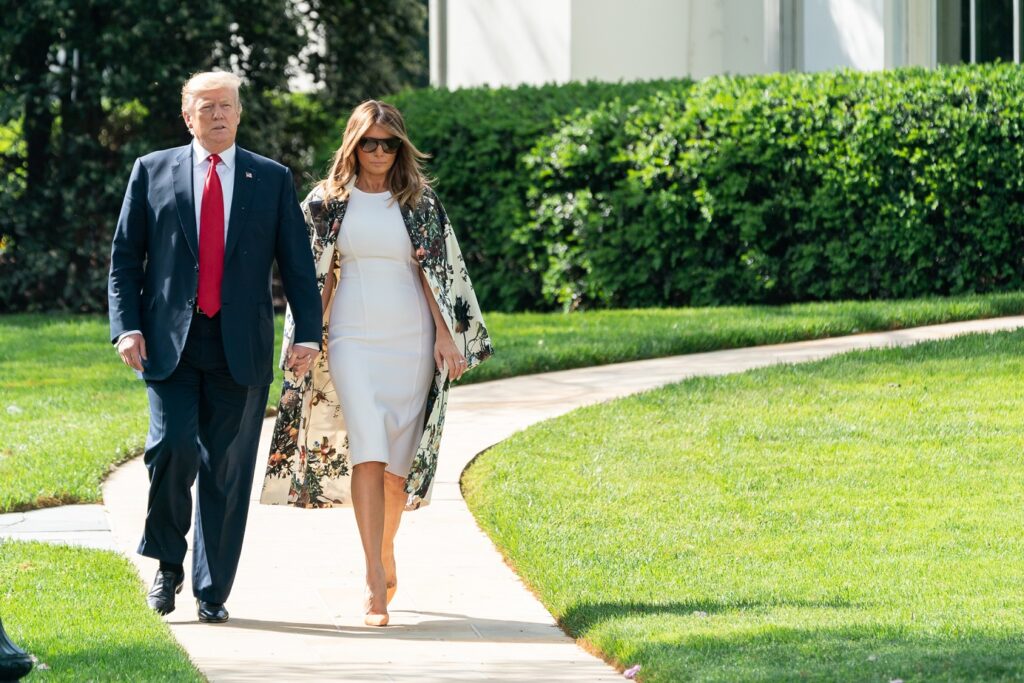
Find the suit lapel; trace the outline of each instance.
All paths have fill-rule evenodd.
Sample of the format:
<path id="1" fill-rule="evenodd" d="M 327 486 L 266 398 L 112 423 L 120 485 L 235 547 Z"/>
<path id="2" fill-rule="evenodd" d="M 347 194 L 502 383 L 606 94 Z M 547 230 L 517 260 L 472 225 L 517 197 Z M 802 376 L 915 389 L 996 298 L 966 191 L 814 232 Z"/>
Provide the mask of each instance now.
<path id="1" fill-rule="evenodd" d="M 255 186 L 260 181 L 252 165 L 252 156 L 246 151 L 240 148 L 236 148 L 234 185 L 231 209 L 227 229 L 227 238 L 224 258 L 227 263 L 244 230 L 249 207 Z"/>
<path id="2" fill-rule="evenodd" d="M 172 167 L 173 184 L 179 221 L 187 243 L 198 263 L 198 242 L 193 189 L 193 176 L 191 144 L 182 148 Z"/>

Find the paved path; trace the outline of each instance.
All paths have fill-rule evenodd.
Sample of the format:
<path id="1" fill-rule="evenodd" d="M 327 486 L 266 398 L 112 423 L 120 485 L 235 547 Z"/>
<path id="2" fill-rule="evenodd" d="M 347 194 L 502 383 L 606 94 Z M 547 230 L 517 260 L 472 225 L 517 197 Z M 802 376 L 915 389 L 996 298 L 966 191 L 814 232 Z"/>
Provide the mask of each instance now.
<path id="1" fill-rule="evenodd" d="M 458 479 L 467 463 L 479 452 L 531 424 L 588 404 L 631 394 L 697 375 L 720 375 L 778 363 L 815 360 L 851 350 L 910 344 L 974 332 L 989 332 L 1024 327 L 1024 316 L 771 346 L 713 352 L 528 376 L 455 388 L 452 393 L 432 505 L 405 516 L 398 540 L 399 591 L 392 605 L 392 626 L 382 630 L 364 627 L 361 621 L 362 561 L 352 510 L 298 510 L 258 505 L 255 489 L 242 562 L 229 606 L 232 621 L 221 626 L 198 625 L 186 585 L 177 610 L 168 617 L 172 630 L 210 681 L 480 681 L 619 681 L 622 675 L 578 647 L 558 629 L 547 612 L 517 578 L 473 520 L 460 494 Z M 139 458 L 116 470 L 103 489 L 116 547 L 134 558 L 148 584 L 156 564 L 134 554 L 145 511 L 146 473 Z M 270 421 L 265 424 L 261 455 L 265 452 Z"/>
<path id="2" fill-rule="evenodd" d="M 53 542 L 109 550 L 116 550 L 117 546 L 113 537 L 107 513 L 101 504 L 82 504 L 49 508 L 22 513 L 0 514 L 0 538 L 9 538 L 17 540 Z"/>

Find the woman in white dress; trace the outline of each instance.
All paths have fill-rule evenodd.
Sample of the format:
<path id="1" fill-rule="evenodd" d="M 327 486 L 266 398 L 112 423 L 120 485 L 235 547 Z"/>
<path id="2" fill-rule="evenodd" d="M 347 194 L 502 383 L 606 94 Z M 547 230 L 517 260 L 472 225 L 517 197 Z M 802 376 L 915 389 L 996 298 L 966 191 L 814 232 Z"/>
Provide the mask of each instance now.
<path id="1" fill-rule="evenodd" d="M 302 202 L 324 310 L 324 342 L 313 368 L 301 375 L 285 372 L 260 502 L 314 508 L 353 504 L 366 561 L 366 624 L 387 625 L 387 607 L 397 587 L 394 541 L 403 510 L 416 510 L 430 501 L 451 381 L 493 355 L 493 349 L 455 234 L 444 209 L 420 168 L 424 156 L 410 142 L 400 113 L 391 105 L 369 100 L 353 110 L 329 174 Z M 287 359 L 294 340 L 294 320 L 286 314 L 282 358 Z"/>
<path id="2" fill-rule="evenodd" d="M 451 380 L 461 377 L 467 361 L 457 347 L 422 274 L 400 208 L 428 185 L 418 162 L 424 157 L 409 141 L 399 112 L 387 104 L 369 101 L 357 107 L 350 118 L 329 177 L 341 189 L 348 187 L 348 204 L 335 245 L 340 262 L 340 280 L 335 284 L 333 270 L 324 286 L 324 308 L 330 307 L 328 341 L 328 367 L 346 422 L 352 471 L 351 496 L 366 560 L 366 624 L 385 625 L 388 621 L 387 605 L 397 586 L 394 553 L 394 540 L 406 502 L 405 482 L 422 433 L 426 401 L 434 369 L 446 366 Z"/>

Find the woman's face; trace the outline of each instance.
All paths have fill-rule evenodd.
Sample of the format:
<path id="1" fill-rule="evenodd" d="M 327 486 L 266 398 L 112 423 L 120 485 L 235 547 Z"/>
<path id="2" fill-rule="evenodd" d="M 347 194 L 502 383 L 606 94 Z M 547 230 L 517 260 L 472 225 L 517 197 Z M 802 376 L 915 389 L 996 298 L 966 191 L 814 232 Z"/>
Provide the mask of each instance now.
<path id="1" fill-rule="evenodd" d="M 377 124 L 373 124 L 357 143 L 356 150 L 357 157 L 361 171 L 370 175 L 381 176 L 386 176 L 396 161 L 397 155 L 397 146 L 391 154 L 385 150 L 385 145 L 378 143 L 372 152 L 366 152 L 363 148 L 363 141 L 369 138 L 379 141 L 386 140 L 390 141 L 397 140 L 384 128 Z"/>

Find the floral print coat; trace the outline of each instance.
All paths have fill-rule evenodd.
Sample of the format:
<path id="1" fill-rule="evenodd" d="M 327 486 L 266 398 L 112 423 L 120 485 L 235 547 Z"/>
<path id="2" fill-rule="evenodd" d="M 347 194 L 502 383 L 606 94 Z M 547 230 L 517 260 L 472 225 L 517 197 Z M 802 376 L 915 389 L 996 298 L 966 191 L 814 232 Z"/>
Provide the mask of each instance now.
<path id="1" fill-rule="evenodd" d="M 327 338 L 329 326 L 330 298 L 324 315 L 321 351 L 310 370 L 303 378 L 285 369 L 283 388 L 260 502 L 267 504 L 288 504 L 309 509 L 349 504 L 351 472 L 344 416 L 328 370 Z M 428 187 L 414 208 L 400 208 L 415 254 L 453 339 L 466 358 L 470 370 L 494 353 L 458 243 L 445 211 L 433 190 Z M 435 472 L 449 389 L 448 371 L 446 367 L 435 371 L 427 396 L 423 431 L 406 483 L 407 509 L 415 509 L 429 502 Z M 324 201 L 320 188 L 314 189 L 302 203 L 321 295 L 330 272 L 335 271 L 334 283 L 340 282 L 338 257 L 335 246 L 347 207 L 347 200 Z M 281 368 L 294 339 L 294 323 L 290 309 L 286 312 Z"/>

